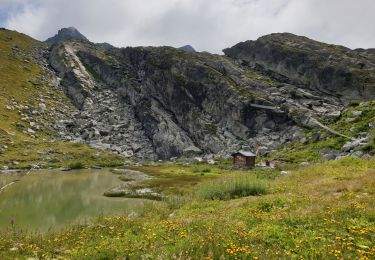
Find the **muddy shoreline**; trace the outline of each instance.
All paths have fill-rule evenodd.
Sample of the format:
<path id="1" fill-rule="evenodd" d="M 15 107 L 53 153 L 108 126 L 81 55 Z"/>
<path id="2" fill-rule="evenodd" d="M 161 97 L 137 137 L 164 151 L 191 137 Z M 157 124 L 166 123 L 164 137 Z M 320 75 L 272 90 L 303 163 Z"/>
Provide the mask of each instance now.
<path id="1" fill-rule="evenodd" d="M 144 172 L 126 169 L 114 169 L 110 172 L 119 175 L 119 178 L 123 183 L 106 191 L 103 195 L 107 197 L 120 197 L 135 198 L 139 198 L 155 200 L 161 200 L 165 197 L 161 194 L 156 192 L 149 188 L 144 186 L 144 182 L 153 179 L 153 177 L 144 173 Z"/>

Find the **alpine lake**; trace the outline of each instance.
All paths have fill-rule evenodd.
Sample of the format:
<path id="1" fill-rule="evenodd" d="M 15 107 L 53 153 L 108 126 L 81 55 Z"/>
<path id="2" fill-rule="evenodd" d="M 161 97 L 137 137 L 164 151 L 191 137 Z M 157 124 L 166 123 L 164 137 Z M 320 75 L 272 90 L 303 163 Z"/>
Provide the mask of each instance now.
<path id="1" fill-rule="evenodd" d="M 0 229 L 11 228 L 15 227 L 37 232 L 44 232 L 59 229 L 72 224 L 84 224 L 103 215 L 108 216 L 114 215 L 135 214 L 140 211 L 148 204 L 157 202 L 149 200 L 119 197 L 109 197 L 103 196 L 104 192 L 122 183 L 116 174 L 111 173 L 110 169 L 89 170 L 85 169 L 83 170 L 62 171 L 58 170 L 41 170 L 33 171 L 29 174 L 0 174 L 0 187 L 8 186 L 0 192 Z"/>

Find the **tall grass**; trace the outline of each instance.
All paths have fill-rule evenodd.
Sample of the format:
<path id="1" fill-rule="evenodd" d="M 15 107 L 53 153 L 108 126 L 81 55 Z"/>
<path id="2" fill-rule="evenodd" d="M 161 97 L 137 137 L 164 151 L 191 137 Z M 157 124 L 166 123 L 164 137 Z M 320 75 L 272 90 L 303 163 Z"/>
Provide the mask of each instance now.
<path id="1" fill-rule="evenodd" d="M 239 175 L 228 177 L 218 180 L 213 181 L 209 183 L 203 183 L 200 187 L 198 191 L 198 197 L 202 199 L 221 200 L 226 200 L 243 197 L 250 196 L 254 196 L 263 194 L 267 193 L 267 186 L 265 181 L 256 178 L 256 176 L 247 174 L 239 174 Z"/>

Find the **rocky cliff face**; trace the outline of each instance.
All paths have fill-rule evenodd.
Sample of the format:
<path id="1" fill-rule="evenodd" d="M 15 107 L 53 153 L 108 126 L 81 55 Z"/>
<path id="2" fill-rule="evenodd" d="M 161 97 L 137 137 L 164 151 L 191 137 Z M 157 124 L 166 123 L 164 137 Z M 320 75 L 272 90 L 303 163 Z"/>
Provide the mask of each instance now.
<path id="1" fill-rule="evenodd" d="M 62 137 L 87 143 L 99 148 L 115 151 L 126 156 L 152 160 L 165 159 L 190 153 L 227 155 L 232 151 L 243 149 L 253 150 L 260 146 L 265 146 L 271 150 L 292 140 L 302 138 L 301 128 L 325 127 L 321 121 L 338 119 L 346 103 L 354 99 L 371 99 L 374 94 L 374 61 L 371 51 L 352 50 L 342 47 L 324 44 L 289 34 L 274 34 L 260 38 L 254 42 L 245 42 L 225 50 L 226 56 L 186 51 L 169 47 L 115 48 L 109 45 L 95 44 L 85 41 L 65 41 L 53 46 L 50 53 L 50 63 L 61 79 L 64 90 L 78 110 L 71 119 L 59 122 L 58 126 Z"/>
<path id="2" fill-rule="evenodd" d="M 252 95 L 251 90 L 239 90 L 236 82 L 246 85 L 241 76 L 243 69 L 234 65 L 234 62 L 223 57 L 206 54 L 191 54 L 170 47 L 156 48 L 134 48 L 102 50 L 92 43 L 70 42 L 61 44 L 53 48 L 50 59 L 53 66 L 59 73 L 66 92 L 79 110 L 73 121 L 63 122 L 62 129 L 69 129 L 67 133 L 70 139 L 78 138 L 86 141 L 97 147 L 115 150 L 124 155 L 150 159 L 164 159 L 192 152 L 214 153 L 224 155 L 241 148 L 248 149 L 266 142 L 275 148 L 278 139 L 291 140 L 294 132 L 287 131 L 294 125 L 286 113 L 270 106 L 262 106 L 263 99 L 256 97 L 249 99 L 247 95 Z M 280 133 L 270 138 L 266 137 L 272 132 Z M 232 71 L 232 75 L 227 75 L 227 71 Z"/>
<path id="3" fill-rule="evenodd" d="M 67 39 L 64 35 L 73 29 L 62 29 L 49 47 L 32 39 L 34 53 L 40 53 L 33 64 L 40 69 L 41 77 L 47 81 L 42 84 L 53 89 L 44 89 L 37 94 L 44 95 L 43 108 L 49 117 L 38 121 L 36 115 L 29 119 L 30 125 L 39 126 L 48 121 L 49 126 L 45 131 L 64 140 L 85 143 L 97 148 L 114 152 L 129 157 L 149 160 L 166 159 L 182 155 L 197 154 L 225 156 L 236 150 L 253 150 L 261 146 L 272 150 L 296 140 L 304 140 L 304 129 L 319 128 L 344 138 L 348 133 L 343 135 L 325 126 L 342 119 L 342 113 L 350 101 L 373 99 L 375 56 L 372 49 L 361 49 L 351 50 L 343 47 L 325 44 L 290 34 L 274 34 L 262 37 L 256 41 L 240 43 L 226 50 L 224 56 L 189 51 L 168 47 L 116 48 L 108 44 L 95 44 L 90 42 L 77 31 Z M 15 37 L 20 38 L 19 42 L 27 42 L 27 37 L 4 30 L 4 48 L 12 47 Z M 64 105 L 49 107 L 54 101 L 46 98 L 52 90 L 58 92 Z M 29 129 L 35 138 L 43 130 Z M 18 47 L 13 46 L 8 53 L 17 52 Z M 4 92 L 12 96 L 11 87 Z M 19 63 L 27 59 L 20 57 Z"/>
<path id="4" fill-rule="evenodd" d="M 273 34 L 262 37 L 255 41 L 250 41 L 242 42 L 230 48 L 224 50 L 225 54 L 233 58 L 240 59 L 253 66 L 258 66 L 275 73 L 282 75 L 299 88 L 306 89 L 316 90 L 325 95 L 337 97 L 342 102 L 347 103 L 355 99 L 360 100 L 365 99 L 370 100 L 375 98 L 375 62 L 373 50 L 353 50 L 340 46 L 327 44 L 311 40 L 307 38 L 287 33 Z"/>

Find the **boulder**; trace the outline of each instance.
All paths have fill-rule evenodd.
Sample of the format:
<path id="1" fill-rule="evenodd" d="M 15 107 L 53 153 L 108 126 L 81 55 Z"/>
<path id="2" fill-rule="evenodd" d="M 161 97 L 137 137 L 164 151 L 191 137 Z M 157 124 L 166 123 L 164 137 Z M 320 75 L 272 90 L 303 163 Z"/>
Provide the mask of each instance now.
<path id="1" fill-rule="evenodd" d="M 326 161 L 335 160 L 337 156 L 337 154 L 333 153 L 327 153 L 329 154 L 324 154 L 322 158 L 323 161 Z"/>
<path id="2" fill-rule="evenodd" d="M 352 153 L 351 152 L 350 156 L 355 157 L 361 157 L 365 154 L 361 151 L 356 151 Z"/>
<path id="3" fill-rule="evenodd" d="M 196 155 L 198 155 L 202 154 L 202 150 L 195 146 L 190 146 L 183 149 L 183 155 L 188 157 Z"/>
<path id="4" fill-rule="evenodd" d="M 360 111 L 356 110 L 351 112 L 353 114 L 351 115 L 358 116 L 362 115 L 363 111 Z"/>
<path id="5" fill-rule="evenodd" d="M 341 150 L 343 152 L 348 152 L 360 146 L 366 145 L 369 140 L 370 139 L 366 137 L 366 138 L 359 139 L 352 141 L 350 141 L 344 144 Z"/>
<path id="6" fill-rule="evenodd" d="M 357 122 L 360 120 L 357 118 L 347 118 L 346 121 L 348 123 L 352 123 Z"/>

